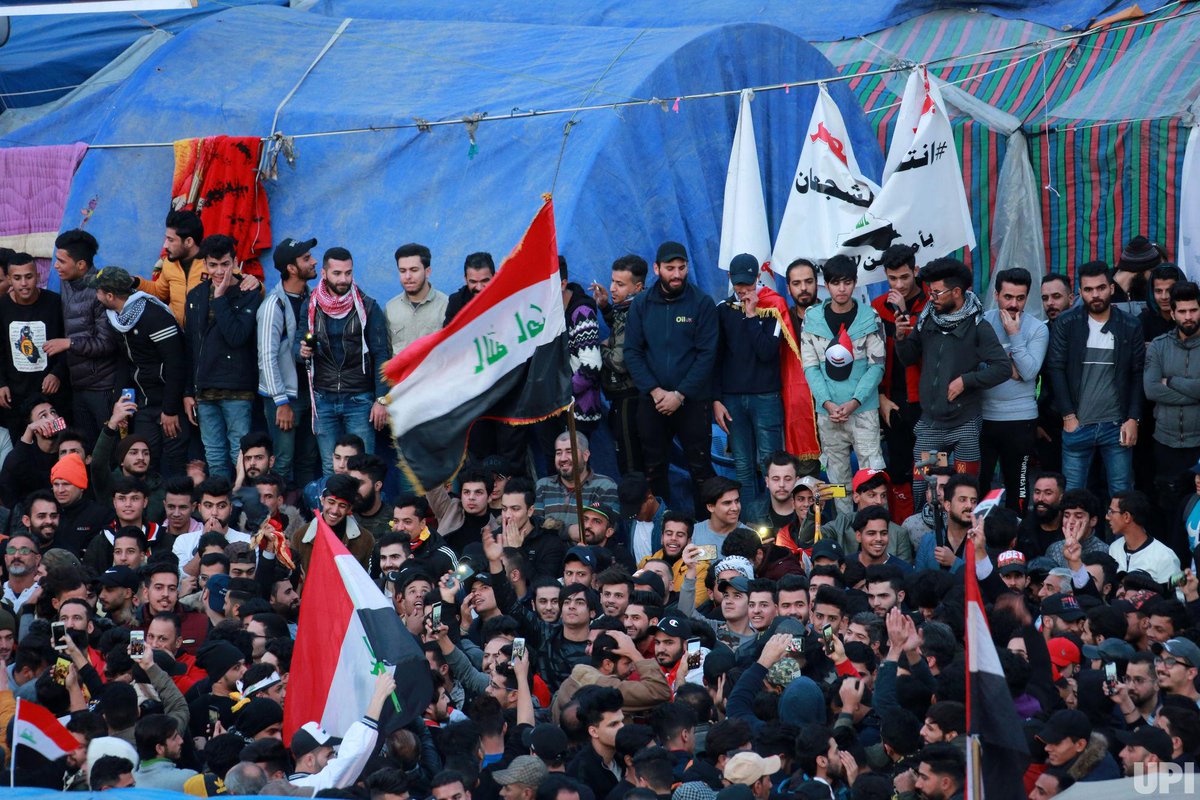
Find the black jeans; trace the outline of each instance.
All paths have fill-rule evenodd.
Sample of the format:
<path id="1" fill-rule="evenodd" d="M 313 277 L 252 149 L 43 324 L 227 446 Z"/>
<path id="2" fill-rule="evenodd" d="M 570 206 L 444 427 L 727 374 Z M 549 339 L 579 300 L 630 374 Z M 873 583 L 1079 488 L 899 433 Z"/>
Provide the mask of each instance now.
<path id="1" fill-rule="evenodd" d="M 645 466 L 637 424 L 638 396 L 619 397 L 611 399 L 608 422 L 615 447 L 619 470 L 622 475 L 632 472 L 644 472 Z"/>
<path id="2" fill-rule="evenodd" d="M 1182 515 L 1186 497 L 1194 492 L 1194 475 L 1189 471 L 1200 459 L 1200 448 L 1177 448 L 1167 446 L 1155 440 L 1153 446 L 1155 468 L 1153 478 L 1157 503 L 1157 511 L 1161 516 L 1160 529 L 1165 533 L 1159 537 L 1179 555 L 1182 563 L 1187 563 L 1189 558 L 1187 533 Z"/>
<path id="3" fill-rule="evenodd" d="M 98 437 L 102 426 L 110 419 L 115 399 L 115 390 L 83 390 L 75 389 L 72 394 L 72 426 L 84 436 L 87 443 L 93 445 Z"/>
<path id="4" fill-rule="evenodd" d="M 151 469 L 157 471 L 165 480 L 185 474 L 188 458 L 188 448 L 192 425 L 189 421 L 185 412 L 181 409 L 178 415 L 180 433 L 172 438 L 165 437 L 162 432 L 160 416 L 162 412 L 161 407 L 142 407 L 134 414 L 130 428 L 132 433 L 145 437 L 149 446 L 151 458 Z"/>
<path id="5" fill-rule="evenodd" d="M 995 470 L 998 462 L 1005 489 L 1005 506 L 1021 513 L 1026 507 L 1029 494 L 1031 457 L 1035 451 L 1037 419 L 1024 420 L 996 421 L 984 420 L 982 424 L 981 446 L 980 497 L 992 488 Z"/>
<path id="6" fill-rule="evenodd" d="M 671 446 L 674 439 L 678 438 L 691 478 L 694 508 L 697 520 L 709 516 L 700 491 L 701 484 L 715 474 L 711 462 L 711 405 L 707 402 L 687 401 L 671 415 L 663 415 L 656 410 L 654 400 L 647 395 L 639 398 L 637 410 L 637 426 L 641 437 L 647 477 L 652 489 L 658 497 L 669 498 L 669 484 L 668 475 Z M 684 504 L 673 504 L 667 501 L 671 508 L 684 508 Z"/>

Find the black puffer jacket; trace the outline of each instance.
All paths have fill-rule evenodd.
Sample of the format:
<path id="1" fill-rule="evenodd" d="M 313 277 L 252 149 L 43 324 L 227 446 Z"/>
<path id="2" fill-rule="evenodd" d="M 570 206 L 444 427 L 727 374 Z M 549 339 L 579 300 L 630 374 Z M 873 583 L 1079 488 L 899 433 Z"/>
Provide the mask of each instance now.
<path id="1" fill-rule="evenodd" d="M 260 291 L 244 292 L 234 285 L 221 297 L 210 297 L 211 281 L 204 280 L 187 294 L 185 335 L 188 343 L 191 369 L 188 386 L 189 392 L 216 389 L 255 391 L 258 384 L 258 366 L 256 340 L 256 313 L 263 297 Z"/>
<path id="2" fill-rule="evenodd" d="M 72 389 L 85 391 L 114 389 L 120 359 L 119 338 L 107 319 L 104 307 L 97 302 L 95 288 L 88 288 L 88 282 L 96 273 L 94 266 L 80 279 L 61 283 L 61 290 L 65 334 L 72 344 L 66 355 Z"/>

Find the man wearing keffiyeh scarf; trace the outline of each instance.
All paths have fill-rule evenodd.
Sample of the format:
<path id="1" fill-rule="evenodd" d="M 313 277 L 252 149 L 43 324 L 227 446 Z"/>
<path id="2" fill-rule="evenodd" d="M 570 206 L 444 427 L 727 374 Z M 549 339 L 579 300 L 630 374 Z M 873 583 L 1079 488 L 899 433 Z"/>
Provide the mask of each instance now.
<path id="1" fill-rule="evenodd" d="M 297 355 L 306 362 L 312 394 L 314 430 L 317 434 L 325 475 L 332 474 L 332 453 L 336 439 L 347 432 L 363 438 L 368 453 L 374 452 L 375 431 L 383 430 L 388 418 L 382 399 L 389 390 L 381 375 L 381 367 L 391 356 L 390 340 L 385 314 L 375 301 L 360 290 L 353 281 L 353 258 L 345 248 L 333 247 L 324 253 L 321 279 L 311 296 L 305 301 L 300 314 L 301 329 L 296 339 Z"/>
<path id="2" fill-rule="evenodd" d="M 920 392 L 922 415 L 915 428 L 914 462 L 929 466 L 928 453 L 951 452 L 956 471 L 977 474 L 979 470 L 983 391 L 1004 382 L 1013 372 L 1011 360 L 1000 343 L 992 326 L 982 319 L 982 305 L 972 289 L 972 276 L 969 268 L 956 259 L 943 258 L 932 261 L 921 270 L 920 278 L 927 288 L 929 302 L 922 311 L 914 326 L 909 319 L 897 319 L 896 356 L 906 365 L 921 364 Z M 913 499 L 920 507 L 925 495 L 924 478 L 920 470 L 914 470 Z"/>

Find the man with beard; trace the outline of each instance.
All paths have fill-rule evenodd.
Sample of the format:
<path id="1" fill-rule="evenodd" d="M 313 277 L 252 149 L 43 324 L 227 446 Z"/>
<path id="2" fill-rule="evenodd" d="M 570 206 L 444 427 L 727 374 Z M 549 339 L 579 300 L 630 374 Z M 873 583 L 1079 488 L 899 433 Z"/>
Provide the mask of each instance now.
<path id="1" fill-rule="evenodd" d="M 586 504 L 583 511 L 583 543 L 587 546 L 604 549 L 612 558 L 616 565 L 623 567 L 631 574 L 635 570 L 635 560 L 625 547 L 612 541 L 617 521 L 617 514 L 612 507 L 604 504 Z M 574 541 L 579 540 L 577 526 L 572 526 L 570 538 Z"/>
<path id="2" fill-rule="evenodd" d="M 288 238 L 278 244 L 273 252 L 274 265 L 280 276 L 280 281 L 261 303 L 256 316 L 259 375 L 258 393 L 263 399 L 265 416 L 277 462 L 274 468 L 285 480 L 301 486 L 317 477 L 319 458 L 316 440 L 312 427 L 308 374 L 295 352 L 295 345 L 301 325 L 301 310 L 309 294 L 308 282 L 316 277 L 316 262 L 310 251 L 318 244 L 316 238 L 303 241 Z"/>
<path id="3" fill-rule="evenodd" d="M 795 743 L 796 756 L 794 766 L 803 772 L 812 782 L 824 784 L 828 788 L 829 796 L 833 797 L 841 782 L 851 782 L 857 773 L 858 767 L 850 753 L 840 750 L 837 741 L 829 728 L 824 725 L 813 723 L 801 724 Z M 852 767 L 852 774 L 846 767 Z M 820 796 L 814 792 L 811 797 Z M 948 800 L 944 796 L 939 800 Z"/>
<path id="4" fill-rule="evenodd" d="M 99 576 L 99 603 L 107 618 L 117 625 L 130 626 L 136 624 L 134 613 L 134 596 L 141 583 L 137 573 L 128 566 L 117 565 L 109 568 Z"/>
<path id="5" fill-rule="evenodd" d="M 47 489 L 40 489 L 25 497 L 22 507 L 26 510 L 20 521 L 25 529 L 32 534 L 40 549 L 44 551 L 53 547 L 60 521 L 60 510 L 52 492 Z"/>
<path id="6" fill-rule="evenodd" d="M 809 308 L 817 304 L 817 286 L 816 267 L 808 259 L 798 258 L 789 265 L 786 271 L 786 281 L 789 294 L 794 302 L 789 311 L 797 337 L 802 332 L 806 313 Z"/>
<path id="7" fill-rule="evenodd" d="M 39 544 L 30 535 L 17 533 L 7 539 L 4 560 L 8 577 L 3 586 L 3 600 L 12 610 L 13 614 L 19 616 L 24 605 L 38 592 L 39 586 L 37 574 L 41 561 L 41 550 Z M 38 502 L 45 503 L 46 498 L 40 498 Z"/>
<path id="8" fill-rule="evenodd" d="M 674 616 L 665 616 L 651 629 L 654 645 L 654 657 L 665 676 L 673 692 L 681 685 L 689 670 L 684 657 L 686 642 L 693 630 L 687 620 Z"/>
<path id="9" fill-rule="evenodd" d="M 1132 653 L 1129 658 L 1123 679 L 1119 679 L 1112 694 L 1105 688 L 1105 693 L 1119 709 L 1127 725 L 1131 727 L 1146 724 L 1156 716 L 1160 703 L 1156 659 L 1153 653 L 1141 651 Z M 1098 648 L 1084 646 L 1084 655 L 1090 657 L 1088 651 L 1093 650 L 1095 655 L 1103 656 Z"/>
<path id="10" fill-rule="evenodd" d="M 592 294 L 610 331 L 610 336 L 601 342 L 601 386 L 610 403 L 609 424 L 615 445 L 620 473 L 641 472 L 644 465 L 636 421 L 638 389 L 625 364 L 624 347 L 628 311 L 634 298 L 642 292 L 648 273 L 648 264 L 639 256 L 630 254 L 617 259 L 612 265 L 610 286 L 607 290 L 595 281 L 591 287 Z"/>
<path id="11" fill-rule="evenodd" d="M 973 477 L 965 474 L 956 474 L 948 479 L 943 490 L 946 519 L 946 529 L 944 535 L 936 532 L 927 535 L 921 540 L 915 559 L 915 570 L 936 569 L 955 572 L 964 562 L 964 549 L 967 539 L 967 534 L 973 525 L 972 512 L 978 501 L 978 489 Z"/>
<path id="12" fill-rule="evenodd" d="M 363 454 L 352 457 L 347 463 L 347 474 L 359 483 L 359 494 L 353 508 L 355 520 L 362 529 L 369 531 L 377 542 L 386 533 L 393 529 L 393 518 L 383 502 L 382 489 L 388 466 L 382 459 L 374 455 Z"/>
<path id="13" fill-rule="evenodd" d="M 670 565 L 674 581 L 667 588 L 674 593 L 678 593 L 682 586 L 689 567 L 682 559 L 682 553 L 691 541 L 694 525 L 690 516 L 679 512 L 669 511 L 662 518 L 662 549 L 642 560 L 639 568 L 644 567 L 647 561 L 661 560 Z M 696 566 L 697 572 L 695 603 L 699 606 L 708 600 L 708 592 L 706 578 L 709 566 L 709 561 L 699 561 Z"/>
<path id="14" fill-rule="evenodd" d="M 319 516 L 311 521 L 305 528 L 298 530 L 291 540 L 291 546 L 300 567 L 306 570 L 311 557 L 319 519 L 323 520 L 364 568 L 368 568 L 374 547 L 374 538 L 370 532 L 360 528 L 350 511 L 360 499 L 359 488 L 360 482 L 349 475 L 336 474 L 329 477 L 322 495 Z"/>
<path id="15" fill-rule="evenodd" d="M 490 253 L 482 252 L 469 253 L 464 262 L 464 285 L 448 297 L 445 316 L 442 327 L 447 326 L 465 305 L 489 284 L 494 276 L 496 271 L 493 258 Z"/>
<path id="16" fill-rule="evenodd" d="M 1018 535 L 1019 548 L 1029 560 L 1042 556 L 1052 543 L 1062 540 L 1062 504 L 1065 488 L 1065 477 L 1056 472 L 1043 472 L 1036 477 L 1033 483 L 1032 498 L 1032 513 L 1026 513 L 1022 521 Z"/>
<path id="17" fill-rule="evenodd" d="M 203 274 L 203 264 L 196 261 L 200 258 L 200 245 L 204 237 L 203 225 L 199 215 L 194 211 L 174 210 L 169 213 L 166 220 L 163 247 L 165 256 L 154 265 L 152 279 L 139 279 L 138 290 L 152 294 L 167 304 L 181 327 L 185 324 L 186 296 L 189 291 L 199 285 Z"/>
<path id="18" fill-rule="evenodd" d="M 1011 376 L 1011 364 L 992 327 L 983 320 L 981 301 L 970 288 L 972 283 L 971 271 L 961 262 L 950 257 L 933 261 L 921 270 L 921 278 L 928 288 L 930 301 L 914 324 L 911 317 L 896 321 L 897 355 L 905 365 L 922 364 L 920 379 L 921 416 L 914 429 L 913 460 L 929 452 L 952 452 L 956 470 L 976 475 L 979 471 L 983 392 L 1001 383 Z M 914 501 L 924 498 L 924 480 L 913 482 Z"/>
<path id="19" fill-rule="evenodd" d="M 920 316 L 928 300 L 917 274 L 913 247 L 906 245 L 893 245 L 884 252 L 883 266 L 889 289 L 888 293 L 874 299 L 872 305 L 883 324 L 886 353 L 883 378 L 880 384 L 879 412 L 881 417 L 892 500 L 893 519 L 899 521 L 913 513 L 916 507 L 912 492 L 913 448 L 915 442 L 912 431 L 921 415 L 919 390 L 920 378 L 920 364 L 906 365 L 899 360 L 896 351 L 896 329 L 898 320 L 907 322 Z"/>
<path id="20" fill-rule="evenodd" d="M 64 334 L 63 314 L 60 295 L 38 287 L 38 268 L 32 255 L 21 253 L 9 261 L 8 270 L 10 289 L 8 294 L 0 298 L 0 331 L 4 332 L 8 345 L 0 362 L 0 408 L 11 409 L 25 398 L 40 393 L 57 398 L 67 378 L 67 361 L 60 353 L 51 357 L 44 349 L 45 341 L 61 338 Z M 19 432 L 23 426 L 6 411 L 6 417 L 10 422 L 10 431 Z"/>
<path id="21" fill-rule="evenodd" d="M 142 589 L 137 612 L 138 626 L 144 630 L 155 616 L 166 613 L 174 614 L 179 620 L 179 640 L 184 651 L 194 655 L 207 637 L 209 623 L 205 613 L 187 610 L 179 604 L 179 575 L 172 559 L 154 560 L 142 570 Z"/>
<path id="22" fill-rule="evenodd" d="M 1146 348 L 1137 319 L 1112 305 L 1112 282 L 1105 263 L 1093 261 L 1078 267 L 1082 305 L 1064 312 L 1054 324 L 1047 361 L 1056 407 L 1063 420 L 1063 471 L 1068 489 L 1085 487 L 1093 458 L 1098 451 L 1102 456 L 1110 495 L 1133 487 L 1132 448 L 1136 445 L 1143 398 L 1142 375 Z"/>
<path id="23" fill-rule="evenodd" d="M 134 290 L 135 280 L 125 270 L 118 267 L 108 267 L 98 272 L 92 282 L 95 286 L 97 299 L 107 310 L 107 319 L 120 337 L 130 363 L 129 382 L 134 391 L 137 408 L 129 425 L 132 432 L 146 438 L 150 448 L 152 463 L 160 464 L 163 474 L 173 475 L 185 473 L 190 425 L 182 417 L 184 394 L 187 382 L 186 343 L 176 319 L 183 316 L 183 292 L 179 292 L 179 307 L 176 316 L 157 296 Z M 200 277 L 197 270 L 192 277 Z M 151 286 L 160 286 L 156 280 Z"/>
<path id="24" fill-rule="evenodd" d="M 555 520 L 566 526 L 576 523 L 576 505 L 574 489 L 574 457 L 570 434 L 565 432 L 557 436 L 554 443 L 554 462 L 555 474 L 538 480 L 535 486 L 535 511 L 548 520 Z M 580 449 L 579 462 L 581 489 L 584 505 L 615 505 L 618 501 L 617 485 L 612 478 L 594 472 L 589 465 L 590 454 L 588 438 L 582 433 L 577 433 L 576 440 Z"/>
<path id="25" fill-rule="evenodd" d="M 296 631 L 301 598 L 293 580 L 290 576 L 275 581 L 268 599 L 273 611 L 281 616 L 287 621 L 291 635 L 294 639 Z"/>
<path id="26" fill-rule="evenodd" d="M 697 517 L 706 514 L 700 485 L 714 474 L 710 456 L 711 444 L 710 404 L 718 337 L 716 309 L 711 299 L 688 281 L 688 259 L 684 246 L 676 242 L 664 242 L 658 249 L 654 266 L 657 282 L 633 301 L 628 316 L 625 347 L 626 363 L 640 393 L 637 416 L 646 464 L 646 475 L 657 497 L 670 497 L 667 470 L 672 441 L 678 437 L 693 485 L 693 503 Z"/>
<path id="27" fill-rule="evenodd" d="M 342 434 L 351 433 L 361 436 L 367 453 L 374 453 L 376 432 L 384 429 L 388 418 L 385 400 L 389 388 L 382 376 L 382 366 L 392 355 L 385 315 L 376 302 L 359 289 L 353 280 L 353 257 L 346 248 L 334 247 L 324 253 L 321 281 L 301 309 L 300 335 L 297 339 L 297 353 L 306 363 L 315 394 L 314 412 L 324 475 L 331 475 L 334 444 Z"/>
<path id="28" fill-rule="evenodd" d="M 995 281 L 995 298 L 997 307 L 984 313 L 984 318 L 992 327 L 1011 361 L 1011 374 L 1005 382 L 983 392 L 981 492 L 985 494 L 992 487 L 992 477 L 998 463 L 1005 490 L 1005 506 L 1021 513 L 1027 508 L 1028 470 L 1035 443 L 1038 411 L 1036 397 L 1037 379 L 1045 357 L 1049 336 L 1045 323 L 1024 312 L 1032 284 L 1032 277 L 1026 268 L 1016 267 L 999 272 Z"/>
<path id="29" fill-rule="evenodd" d="M 1176 514 L 1170 514 L 1194 482 L 1190 469 L 1200 458 L 1200 381 L 1200 357 L 1194 370 L 1190 364 L 1191 351 L 1200 345 L 1200 290 L 1194 282 L 1175 283 L 1170 292 L 1170 307 L 1176 330 L 1155 338 L 1147 348 L 1143 385 L 1147 399 L 1154 403 L 1155 481 L 1160 507 L 1174 520 Z"/>
<path id="30" fill-rule="evenodd" d="M 409 538 L 407 549 L 411 558 L 415 560 L 428 575 L 438 580 L 458 565 L 457 556 L 442 537 L 428 526 L 429 505 L 425 498 L 414 495 L 403 495 L 393 504 L 389 528 L 379 536 L 380 540 L 391 533 L 407 534 Z"/>
<path id="31" fill-rule="evenodd" d="M 140 480 L 146 488 L 148 501 L 147 516 L 151 519 L 161 519 L 164 511 L 163 498 L 166 493 L 160 473 L 151 470 L 151 457 L 150 444 L 145 437 L 133 434 L 122 436 L 128 420 L 137 410 L 137 404 L 123 399 L 119 399 L 114 405 L 110 416 L 101 429 L 92 452 L 92 481 L 94 494 L 101 501 L 112 500 L 114 481 L 122 477 Z M 110 470 L 107 465 L 117 462 L 117 467 Z"/>
<path id="32" fill-rule="evenodd" d="M 1039 415 L 1036 446 L 1038 463 L 1045 470 L 1061 470 L 1062 420 L 1054 408 L 1052 388 L 1045 359 L 1043 365 L 1039 378 L 1040 388 L 1037 399 Z M 1048 329 L 1052 331 L 1057 319 L 1075 303 L 1075 295 L 1070 280 L 1064 275 L 1057 273 L 1049 273 L 1041 278 L 1041 298 Z"/>
<path id="33" fill-rule="evenodd" d="M 273 472 L 268 472 L 253 479 L 253 487 L 257 493 L 257 500 L 267 512 L 269 519 L 278 524 L 285 537 L 290 540 L 294 533 L 305 524 L 298 509 L 285 502 L 286 483 L 282 476 Z"/>
<path id="34" fill-rule="evenodd" d="M 1151 270 L 1165 261 L 1165 252 L 1159 244 L 1150 242 L 1145 236 L 1139 235 L 1132 238 L 1123 248 L 1113 276 L 1112 302 L 1122 304 L 1121 310 L 1132 315 L 1137 314 L 1137 309 L 1147 298 L 1150 287 L 1148 277 Z"/>
<path id="35" fill-rule="evenodd" d="M 776 534 L 779 530 L 789 526 L 795 526 L 797 515 L 792 494 L 799 476 L 800 461 L 790 453 L 781 450 L 770 454 L 765 463 L 766 474 L 765 479 L 766 494 L 747 503 L 743 515 L 748 523 L 756 527 L 766 527 L 772 535 Z"/>
<path id="36" fill-rule="evenodd" d="M 626 608 L 622 619 L 626 633 L 635 643 L 640 653 L 647 657 L 653 657 L 655 649 L 653 634 L 663 611 L 660 599 L 651 592 L 641 591 L 634 591 Z"/>
<path id="37" fill-rule="evenodd" d="M 449 299 L 446 294 L 434 288 L 429 281 L 431 270 L 431 252 L 428 247 L 415 243 L 400 245 L 394 255 L 403 292 L 389 300 L 385 309 L 393 353 L 398 353 L 414 341 L 441 328 L 445 317 Z"/>

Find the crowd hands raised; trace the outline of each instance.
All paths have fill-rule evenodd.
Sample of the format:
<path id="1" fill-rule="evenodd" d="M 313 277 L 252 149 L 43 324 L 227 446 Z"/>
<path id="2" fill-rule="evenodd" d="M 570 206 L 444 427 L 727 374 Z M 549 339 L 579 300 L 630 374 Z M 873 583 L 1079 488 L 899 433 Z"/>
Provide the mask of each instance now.
<path id="1" fill-rule="evenodd" d="M 1195 542 L 1200 526 L 1200 369 L 1188 356 L 1200 339 L 1200 292 L 1144 238 L 1129 242 L 1115 271 L 1095 261 L 1067 276 L 1040 276 L 1043 321 L 1028 308 L 1031 275 L 1018 267 L 995 277 L 995 309 L 984 311 L 966 266 L 946 258 L 916 270 L 909 248 L 892 248 L 883 261 L 889 290 L 869 304 L 859 299 L 856 268 L 843 258 L 787 265 L 787 299 L 757 286 L 759 264 L 744 254 L 729 264 L 732 296 L 716 305 L 689 282 L 686 248 L 664 242 L 651 265 L 636 255 L 615 260 L 609 287 L 562 281 L 579 435 L 573 441 L 557 419 L 521 430 L 477 422 L 458 478 L 418 498 L 392 466 L 380 365 L 414 340 L 447 324 L 496 272 L 487 252 L 466 258 L 463 287 L 449 296 L 432 287 L 429 249 L 410 243 L 394 253 L 402 292 L 382 306 L 356 287 L 350 251 L 289 238 L 276 246 L 274 289 L 237 267 L 232 239 L 204 235 L 196 216 L 176 211 L 167 220 L 163 260 L 143 279 L 117 267 L 95 270 L 96 241 L 80 230 L 58 237 L 59 293 L 38 289 L 33 259 L 4 251 L 0 313 L 11 344 L 0 363 L 0 495 L 6 565 L 0 624 L 0 722 L 16 785 L 78 790 L 141 786 L 199 794 L 269 794 L 405 800 L 776 800 L 963 796 L 965 776 L 964 570 L 974 570 L 1032 761 L 1024 780 L 1030 798 L 1051 797 L 1074 784 L 1191 764 L 1200 750 Z M 435 690 L 429 706 L 405 726 L 379 725 L 395 679 L 383 673 L 361 718 L 338 741 L 311 720 L 284 745 L 282 728 L 299 608 L 319 516 L 377 582 L 426 658 Z M 79 747 L 55 762 L 10 738 L 17 697 L 63 717 Z M 591 440 L 615 444 L 616 475 L 594 472 Z M 1005 495 L 985 516 L 972 513 L 991 488 Z M 727 444 L 713 461 L 714 423 Z"/>

